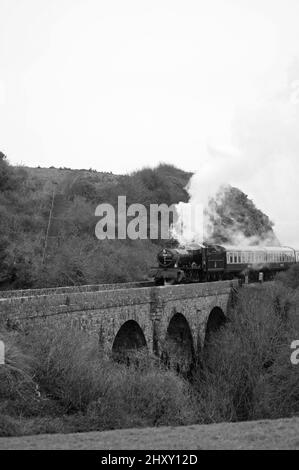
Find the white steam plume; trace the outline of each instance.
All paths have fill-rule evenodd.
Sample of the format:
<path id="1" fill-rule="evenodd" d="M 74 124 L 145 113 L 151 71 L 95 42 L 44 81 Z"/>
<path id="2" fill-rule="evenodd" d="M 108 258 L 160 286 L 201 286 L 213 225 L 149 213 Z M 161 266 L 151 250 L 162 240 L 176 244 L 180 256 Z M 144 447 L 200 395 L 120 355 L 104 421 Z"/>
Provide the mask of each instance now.
<path id="1" fill-rule="evenodd" d="M 205 155 L 200 157 L 200 167 L 197 173 L 192 176 L 187 187 L 190 197 L 189 204 L 198 206 L 203 205 L 207 210 L 209 199 L 217 194 L 221 197 L 221 187 L 234 186 L 245 192 L 258 208 L 268 215 L 275 225 L 275 231 L 281 244 L 299 247 L 299 209 L 298 205 L 299 189 L 299 65 L 286 82 L 285 87 L 266 99 L 257 101 L 250 107 L 239 108 L 232 123 L 232 136 L 233 148 L 227 148 L 212 146 L 208 147 Z M 205 237 L 203 231 L 194 234 L 187 226 L 185 231 L 179 241 L 185 243 L 194 241 L 202 242 Z M 235 226 L 233 237 L 238 244 L 252 244 L 254 240 L 246 238 Z"/>

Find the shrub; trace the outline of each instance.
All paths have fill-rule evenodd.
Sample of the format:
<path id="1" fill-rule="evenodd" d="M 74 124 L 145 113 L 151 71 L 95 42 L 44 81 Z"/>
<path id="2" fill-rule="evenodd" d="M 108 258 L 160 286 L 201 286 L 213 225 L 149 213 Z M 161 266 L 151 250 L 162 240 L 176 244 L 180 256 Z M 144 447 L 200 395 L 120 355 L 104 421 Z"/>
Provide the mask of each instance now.
<path id="1" fill-rule="evenodd" d="M 17 421 L 12 418 L 11 417 L 6 415 L 0 414 L 0 437 L 8 437 L 15 436 L 21 434 L 20 430 L 20 426 Z"/>
<path id="2" fill-rule="evenodd" d="M 275 361 L 269 370 L 261 377 L 259 382 L 256 387 L 253 399 L 254 413 L 254 418 L 259 419 L 289 417 L 299 414 L 299 382 L 298 365 L 291 364 L 290 359 L 290 349 L 289 345 L 285 345 L 280 351 Z"/>
<path id="3" fill-rule="evenodd" d="M 95 337 L 89 336 L 86 332 L 75 329 L 68 326 L 53 325 L 36 328 L 29 333 L 23 340 L 25 346 L 28 350 L 35 360 L 35 377 L 39 384 L 42 393 L 51 399 L 59 402 L 65 411 L 75 411 L 84 410 L 91 400 L 96 398 L 103 365 L 100 358 L 98 343 Z"/>
<path id="4" fill-rule="evenodd" d="M 88 412 L 94 423 L 98 423 L 103 428 L 114 428 L 140 426 L 175 425 L 186 424 L 192 421 L 191 404 L 191 395 L 188 384 L 173 372 L 154 367 L 141 371 L 133 366 L 129 367 L 123 366 L 119 366 L 114 368 L 110 376 L 109 385 L 109 397 L 101 397 L 90 405 Z"/>
<path id="5" fill-rule="evenodd" d="M 31 355 L 35 357 L 35 376 L 42 394 L 61 405 L 61 413 L 87 413 L 89 425 L 92 429 L 100 429 L 144 424 L 148 425 L 169 424 L 173 423 L 180 424 L 188 420 L 189 390 L 185 381 L 173 372 L 164 370 L 157 366 L 156 360 L 147 357 L 143 354 L 133 361 L 130 366 L 113 362 L 100 354 L 97 339 L 85 332 L 56 325 L 34 329 L 25 339 Z"/>
<path id="6" fill-rule="evenodd" d="M 4 341 L 5 345 L 5 364 L 0 367 L 0 404 L 1 414 L 9 414 L 17 416 L 21 414 L 24 415 L 31 415 L 36 405 L 37 407 L 39 400 L 39 395 L 37 391 L 37 385 L 33 379 L 32 364 L 32 358 L 28 355 L 24 354 L 18 345 L 17 335 L 14 333 L 9 333 L 2 330 L 0 334 L 0 339 Z"/>
<path id="7" fill-rule="evenodd" d="M 295 289 L 299 287 L 299 264 L 294 264 L 296 265 L 291 266 L 287 271 L 279 273 L 276 277 L 276 280 L 280 282 L 287 287 Z"/>
<path id="8" fill-rule="evenodd" d="M 208 351 L 200 368 L 195 374 L 194 383 L 198 396 L 198 420 L 202 422 L 247 420 L 263 416 L 261 409 L 269 409 L 266 416 L 271 417 L 275 414 L 272 405 L 267 408 L 267 400 L 271 401 L 271 397 L 279 390 L 278 384 L 281 384 L 280 391 L 286 393 L 284 400 L 290 404 L 285 409 L 297 411 L 297 403 L 293 393 L 293 387 L 282 387 L 283 382 L 288 381 L 290 386 L 294 379 L 294 371 L 290 375 L 289 358 L 281 356 L 283 350 L 289 347 L 295 335 L 291 320 L 291 314 L 295 307 L 287 290 L 276 284 L 259 287 L 251 287 L 240 292 L 238 302 L 231 314 L 231 321 L 210 340 Z M 263 405 L 259 403 L 259 397 L 263 387 Z M 281 407 L 281 416 L 285 413 Z M 278 377 L 284 377 L 284 381 Z"/>

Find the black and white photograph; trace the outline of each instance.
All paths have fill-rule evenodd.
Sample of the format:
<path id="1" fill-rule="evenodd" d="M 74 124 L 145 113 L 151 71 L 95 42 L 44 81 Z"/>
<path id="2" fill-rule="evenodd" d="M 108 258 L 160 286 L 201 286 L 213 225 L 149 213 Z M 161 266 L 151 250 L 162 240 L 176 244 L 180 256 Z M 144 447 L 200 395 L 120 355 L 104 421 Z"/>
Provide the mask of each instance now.
<path id="1" fill-rule="evenodd" d="M 145 465 L 186 465 L 202 469 L 218 460 L 230 464 L 242 454 L 239 464 L 259 461 L 259 451 L 299 451 L 299 0 L 0 0 L 0 454 L 22 450 L 22 463 L 39 455 L 39 467 L 63 451 L 89 469 L 114 465 L 132 469 Z"/>

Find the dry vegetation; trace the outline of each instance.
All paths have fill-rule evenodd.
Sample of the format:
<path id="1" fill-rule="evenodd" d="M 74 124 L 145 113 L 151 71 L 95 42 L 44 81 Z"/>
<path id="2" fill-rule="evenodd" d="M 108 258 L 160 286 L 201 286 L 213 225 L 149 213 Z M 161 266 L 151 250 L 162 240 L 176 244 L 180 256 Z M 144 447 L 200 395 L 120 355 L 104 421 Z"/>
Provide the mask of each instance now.
<path id="1" fill-rule="evenodd" d="M 281 281 L 241 290 L 229 323 L 214 335 L 189 381 L 185 380 L 174 371 L 167 369 L 153 357 L 141 352 L 137 360 L 129 366 L 117 363 L 99 353 L 96 338 L 82 331 L 63 329 L 53 325 L 29 331 L 10 332 L 2 325 L 1 336 L 9 346 L 7 350 L 7 364 L 0 369 L 0 436 L 6 436 L 60 432 L 64 433 L 151 426 L 196 424 L 299 416 L 299 368 L 290 362 L 290 343 L 299 337 L 299 322 L 296 313 L 299 303 L 299 291 L 284 285 Z M 298 275 L 296 271 L 288 273 L 288 279 Z"/>
<path id="2" fill-rule="evenodd" d="M 117 363 L 99 353 L 96 339 L 84 332 L 49 326 L 30 331 L 9 330 L 3 319 L 0 325 L 0 337 L 6 344 L 6 364 L 0 367 L 0 436 L 7 436 L 45 433 L 72 432 L 120 428 L 221 422 L 294 416 L 299 414 L 299 368 L 290 363 L 290 343 L 299 337 L 298 319 L 295 312 L 299 305 L 299 272 L 297 267 L 279 276 L 276 283 L 240 291 L 238 302 L 231 316 L 231 321 L 213 337 L 188 381 L 143 352 L 130 366 Z M 73 172 L 67 169 L 28 169 L 10 167 L 0 152 L 0 284 L 2 289 L 88 284 L 146 279 L 162 241 L 141 240 L 137 241 L 124 240 L 99 242 L 94 235 L 95 220 L 94 211 L 97 204 L 104 202 L 115 204 L 118 195 L 126 195 L 128 204 L 139 202 L 147 207 L 151 203 L 172 203 L 189 200 L 184 188 L 191 175 L 169 165 L 161 165 L 155 169 L 144 169 L 131 175 L 117 177 L 92 171 Z M 228 196 L 229 206 L 225 208 L 226 228 L 241 210 L 248 236 L 267 234 L 272 230 L 271 222 L 239 190 L 233 189 Z M 42 264 L 44 240 L 51 201 L 52 179 L 57 181 L 61 198 L 58 205 L 54 241 L 48 248 L 46 263 Z M 216 228 L 221 241 L 225 235 Z"/>
<path id="3" fill-rule="evenodd" d="M 156 265 L 156 254 L 161 246 L 175 241 L 155 240 L 107 240 L 100 242 L 95 236 L 95 227 L 98 219 L 95 215 L 95 209 L 101 203 L 109 203 L 116 208 L 118 196 L 126 196 L 128 205 L 135 203 L 143 204 L 148 210 L 150 204 L 174 204 L 180 201 L 187 202 L 189 196 L 185 189 L 191 174 L 164 163 L 155 168 L 146 168 L 129 175 L 120 175 L 82 170 L 11 167 L 0 151 L 0 289 L 17 289 L 131 281 L 148 279 L 151 267 Z M 272 231 L 272 225 L 267 216 L 257 209 L 242 191 L 232 187 L 227 193 L 224 202 L 215 209 L 218 215 L 215 225 L 214 239 L 218 242 L 228 241 L 228 234 L 233 224 L 238 220 L 238 227 L 248 236 L 268 236 Z M 42 262 L 43 258 L 46 233 L 54 188 L 56 193 L 49 234 L 45 263 Z M 223 222 L 219 228 L 219 217 Z"/>

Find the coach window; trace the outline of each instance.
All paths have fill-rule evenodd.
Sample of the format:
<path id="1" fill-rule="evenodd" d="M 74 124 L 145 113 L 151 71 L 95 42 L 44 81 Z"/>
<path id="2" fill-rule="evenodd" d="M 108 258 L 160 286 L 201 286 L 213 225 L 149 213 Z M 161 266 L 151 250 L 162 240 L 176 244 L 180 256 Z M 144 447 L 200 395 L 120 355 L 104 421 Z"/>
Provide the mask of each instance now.
<path id="1" fill-rule="evenodd" d="M 237 255 L 238 254 L 234 253 L 234 263 L 237 263 Z"/>
<path id="2" fill-rule="evenodd" d="M 241 255 L 239 252 L 238 257 L 238 263 L 241 263 Z"/>

